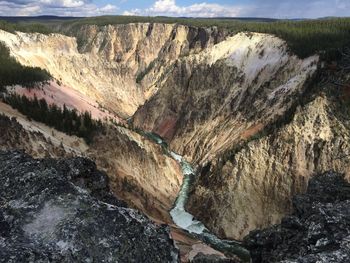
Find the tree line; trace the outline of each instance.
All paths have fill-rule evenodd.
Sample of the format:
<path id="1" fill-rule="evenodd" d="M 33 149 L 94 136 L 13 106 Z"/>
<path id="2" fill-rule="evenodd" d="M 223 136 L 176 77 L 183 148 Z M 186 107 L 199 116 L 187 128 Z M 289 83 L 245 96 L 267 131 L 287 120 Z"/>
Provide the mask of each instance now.
<path id="1" fill-rule="evenodd" d="M 8 22 L 4 20 L 0 20 L 0 29 L 9 32 L 13 33 L 16 31 L 28 33 L 34 33 L 49 34 L 54 32 L 54 30 L 41 23 L 34 23 L 30 22 L 24 23 L 18 23 Z"/>
<path id="2" fill-rule="evenodd" d="M 37 99 L 37 97 L 30 99 L 23 95 L 21 96 L 17 94 L 12 94 L 4 97 L 4 101 L 20 112 L 25 115 L 30 119 L 47 124 L 47 125 L 65 133 L 69 135 L 75 135 L 79 137 L 84 138 L 87 143 L 91 143 L 93 137 L 98 131 L 102 129 L 103 125 L 101 121 L 92 119 L 91 113 L 86 111 L 80 114 L 76 109 L 68 109 L 65 105 L 61 108 L 53 104 L 49 104 L 43 99 Z"/>
<path id="3" fill-rule="evenodd" d="M 271 19 L 215 18 L 181 18 L 159 17 L 123 16 L 103 16 L 101 17 L 91 17 L 83 19 L 68 21 L 63 23 L 62 30 L 68 29 L 66 33 L 76 36 L 83 25 L 96 25 L 101 26 L 118 24 L 137 23 L 164 23 L 171 24 L 175 23 L 189 26 L 204 27 L 211 27 L 215 26 L 219 28 L 224 29 L 233 34 L 241 32 L 254 32 L 271 34 L 281 38 L 287 42 L 292 52 L 302 58 L 307 57 L 316 53 L 327 56 L 332 56 L 331 59 L 336 59 L 336 50 L 350 45 L 350 18 L 333 18 L 310 20 L 275 20 Z"/>
<path id="4" fill-rule="evenodd" d="M 2 89 L 6 86 L 16 85 L 20 85 L 26 87 L 32 87 L 39 83 L 47 81 L 51 79 L 51 75 L 45 70 L 41 69 L 37 67 L 29 67 L 21 65 L 16 59 L 10 56 L 10 52 L 8 48 L 4 43 L 0 42 L 0 89 Z"/>
<path id="5" fill-rule="evenodd" d="M 331 56 L 331 59 L 335 59 L 337 54 L 336 50 L 344 47 L 350 45 L 350 18 L 334 18 L 307 20 L 284 20 L 257 18 L 182 18 L 160 17 L 124 16 L 101 16 L 99 17 L 93 17 L 68 20 L 61 20 L 58 18 L 56 22 L 41 20 L 43 21 L 14 23 L 6 22 L 0 20 L 0 29 L 12 32 L 16 31 L 27 32 L 37 32 L 47 34 L 54 32 L 60 33 L 77 37 L 80 40 L 79 36 L 82 26 L 89 25 L 95 25 L 99 26 L 134 23 L 154 23 L 179 24 L 198 27 L 211 27 L 215 26 L 221 29 L 224 29 L 233 34 L 241 32 L 253 32 L 273 34 L 279 37 L 287 42 L 292 52 L 302 58 L 318 53 L 327 57 Z"/>

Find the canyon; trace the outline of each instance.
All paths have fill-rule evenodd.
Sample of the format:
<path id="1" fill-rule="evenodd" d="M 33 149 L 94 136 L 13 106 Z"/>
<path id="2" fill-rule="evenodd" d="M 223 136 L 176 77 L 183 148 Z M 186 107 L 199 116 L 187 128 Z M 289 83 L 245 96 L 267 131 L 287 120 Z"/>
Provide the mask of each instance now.
<path id="1" fill-rule="evenodd" d="M 8 95 L 12 93 L 45 99 L 50 104 L 91 112 L 93 118 L 102 120 L 106 125 L 88 145 L 82 138 L 67 135 L 30 119 L 0 101 L 1 125 L 0 150 L 20 149 L 36 158 L 59 158 L 86 157 L 94 161 L 97 168 L 107 174 L 110 191 L 119 199 L 125 201 L 130 208 L 138 209 L 157 224 L 171 225 L 170 233 L 180 249 L 181 261 L 214 254 L 224 260 L 224 255 L 184 232 L 173 221 L 171 212 L 186 180 L 183 164 L 191 165 L 193 176 L 186 194 L 185 210 L 214 235 L 223 239 L 243 240 L 251 231 L 268 227 L 281 222 L 282 218 L 294 212 L 293 196 L 307 192 L 309 180 L 315 175 L 331 170 L 344 175 L 346 180 L 350 180 L 350 155 L 349 151 L 350 121 L 346 115 L 348 85 L 335 86 L 329 79 L 336 77 L 338 82 L 348 83 L 350 79 L 348 72 L 335 69 L 330 70 L 317 53 L 302 59 L 294 54 L 285 41 L 273 35 L 251 32 L 230 33 L 226 30 L 215 27 L 204 28 L 177 24 L 147 23 L 132 23 L 105 26 L 83 25 L 78 29 L 65 25 L 60 28 L 61 33 L 47 34 L 0 31 L 0 39 L 9 49 L 12 56 L 23 65 L 46 69 L 54 78 L 50 81 L 32 89 L 15 86 L 7 88 Z"/>
<path id="2" fill-rule="evenodd" d="M 0 30 L 0 38 L 10 49 L 13 56 L 22 64 L 28 66 L 37 66 L 48 70 L 55 79 L 87 96 L 91 97 L 103 106 L 123 117 L 130 116 L 136 111 L 137 107 L 141 105 L 157 91 L 155 80 L 161 79 L 167 72 L 167 66 L 182 55 L 198 52 L 216 43 L 221 39 L 223 34 L 214 30 L 196 29 L 178 25 L 154 24 L 128 24 L 123 25 L 99 27 L 95 26 L 85 26 L 79 29 L 74 38 L 59 34 L 50 35 L 19 33 L 13 34 Z M 146 75 L 141 79 L 137 80 L 140 73 Z"/>

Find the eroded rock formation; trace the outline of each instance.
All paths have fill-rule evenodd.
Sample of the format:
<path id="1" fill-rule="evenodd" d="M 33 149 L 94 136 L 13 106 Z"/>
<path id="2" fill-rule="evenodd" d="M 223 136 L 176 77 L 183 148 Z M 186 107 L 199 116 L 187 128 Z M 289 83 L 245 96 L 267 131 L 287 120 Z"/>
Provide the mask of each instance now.
<path id="1" fill-rule="evenodd" d="M 274 36 L 254 33 L 240 33 L 230 37 L 215 28 L 205 29 L 176 25 L 154 24 L 129 24 L 99 27 L 91 25 L 81 27 L 77 32 L 67 27 L 65 32 L 76 36 L 76 38 L 56 34 L 48 35 L 0 32 L 0 38 L 9 46 L 11 53 L 23 64 L 45 68 L 68 88 L 76 89 L 124 118 L 134 115 L 131 121 L 134 127 L 159 134 L 169 143 L 170 148 L 201 167 L 199 175 L 193 187 L 187 209 L 216 234 L 222 237 L 241 239 L 251 230 L 278 223 L 284 215 L 292 212 L 291 196 L 305 191 L 311 174 L 328 170 L 346 173 L 349 178 L 350 158 L 349 150 L 350 122 L 338 114 L 337 103 L 330 96 L 319 94 L 305 105 L 293 110 L 299 99 L 307 93 L 318 66 L 318 56 L 301 59 L 290 53 L 286 43 Z M 175 161 L 164 155 L 161 147 L 152 143 L 135 132 L 121 127 L 106 129 L 84 153 L 96 161 L 98 167 L 107 172 L 114 193 L 156 220 L 171 223 L 168 213 L 175 200 L 182 181 L 179 168 Z M 284 118 L 291 119 L 268 134 L 260 133 L 273 123 Z"/>
<path id="2" fill-rule="evenodd" d="M 63 145 L 55 145 L 45 137 L 42 133 L 38 132 L 31 132 L 23 128 L 23 127 L 14 117 L 10 118 L 5 115 L 0 115 L 0 150 L 19 149 L 24 151 L 37 157 L 64 157 L 69 155 Z"/>
<path id="3" fill-rule="evenodd" d="M 170 157 L 166 156 L 160 146 L 155 144 L 137 133 L 122 127 L 116 127 L 108 126 L 97 135 L 89 146 L 81 138 L 66 135 L 43 124 L 30 120 L 9 106 L 0 102 L 0 112 L 6 115 L 0 115 L 0 150 L 7 150 L 20 149 L 38 158 L 49 157 L 56 158 L 78 156 L 88 156 L 96 162 L 98 168 L 106 172 L 110 178 L 111 190 L 120 198 L 127 201 L 129 205 L 140 210 L 157 221 L 165 223 L 172 223 L 168 212 L 172 207 L 182 183 L 182 174 L 178 163 Z"/>

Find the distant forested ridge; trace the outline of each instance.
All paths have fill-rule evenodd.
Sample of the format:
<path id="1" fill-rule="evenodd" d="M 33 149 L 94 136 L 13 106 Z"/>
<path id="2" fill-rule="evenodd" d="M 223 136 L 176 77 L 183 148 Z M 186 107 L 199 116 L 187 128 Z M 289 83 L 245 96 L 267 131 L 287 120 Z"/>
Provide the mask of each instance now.
<path id="1" fill-rule="evenodd" d="M 29 118 L 46 124 L 51 127 L 52 127 L 69 135 L 75 135 L 79 137 L 84 138 L 87 143 L 91 142 L 94 135 L 97 131 L 101 130 L 103 126 L 101 121 L 92 119 L 91 114 L 88 112 L 79 113 L 76 109 L 70 110 L 65 106 L 61 108 L 53 104 L 52 105 L 48 105 L 44 98 L 39 100 L 35 97 L 33 99 L 29 99 L 25 96 L 16 94 L 11 94 L 4 97 L 4 101 Z"/>
<path id="2" fill-rule="evenodd" d="M 39 83 L 47 81 L 51 79 L 51 75 L 45 70 L 35 67 L 27 67 L 22 65 L 14 58 L 10 56 L 10 52 L 8 48 L 0 41 L 0 90 L 6 86 L 15 85 L 21 85 L 25 87 L 32 87 Z"/>
<path id="3" fill-rule="evenodd" d="M 51 27 L 49 27 L 42 22 L 43 23 L 37 22 L 30 22 L 30 21 L 23 23 L 25 22 L 19 23 L 21 22 L 9 22 L 0 18 L 0 29 L 9 32 L 13 33 L 16 31 L 30 33 L 34 33 L 49 34 L 55 32 L 55 30 Z"/>
<path id="4" fill-rule="evenodd" d="M 332 18 L 312 20 L 285 20 L 257 19 L 249 18 L 245 19 L 215 18 L 180 18 L 156 17 L 121 16 L 104 16 L 100 17 L 94 17 L 76 20 L 67 21 L 62 24 L 62 28 L 69 28 L 69 32 L 74 35 L 83 25 L 96 25 L 101 26 L 117 24 L 138 23 L 144 22 L 153 23 L 176 23 L 190 26 L 203 27 L 211 27 L 215 26 L 219 28 L 227 30 L 231 34 L 242 32 L 254 32 L 271 34 L 279 37 L 287 42 L 292 52 L 302 58 L 318 53 L 326 55 L 334 56 L 335 51 L 350 45 L 350 18 Z"/>
<path id="5" fill-rule="evenodd" d="M 22 22 L 11 23 L 0 19 L 0 29 L 12 32 L 16 31 L 31 32 L 38 32 L 46 34 L 55 32 L 59 32 L 67 35 L 76 36 L 82 26 L 89 25 L 95 25 L 99 26 L 134 23 L 156 23 L 179 24 L 198 27 L 216 27 L 227 30 L 231 35 L 240 32 L 256 32 L 276 35 L 287 42 L 292 52 L 303 58 L 317 53 L 334 57 L 335 51 L 350 45 L 350 18 L 330 18 L 310 20 L 280 20 L 264 18 L 183 18 L 161 17 L 123 16 L 99 16 L 101 17 L 77 18 L 72 18 L 66 19 L 57 17 L 56 19 L 45 19 L 45 17 L 37 18 L 32 20 L 23 18 Z"/>

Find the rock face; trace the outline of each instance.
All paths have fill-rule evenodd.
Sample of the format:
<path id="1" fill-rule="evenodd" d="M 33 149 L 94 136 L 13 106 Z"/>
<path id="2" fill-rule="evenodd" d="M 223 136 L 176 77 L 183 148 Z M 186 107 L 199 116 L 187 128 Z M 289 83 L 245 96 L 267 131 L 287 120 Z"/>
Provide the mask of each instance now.
<path id="1" fill-rule="evenodd" d="M 36 158 L 43 158 L 47 157 L 56 158 L 78 156 L 82 156 L 88 147 L 83 139 L 75 136 L 70 136 L 47 126 L 44 124 L 29 119 L 7 104 L 0 101 L 0 150 L 8 150 L 19 149 Z"/>
<path id="2" fill-rule="evenodd" d="M 312 76 L 316 69 L 318 60 L 317 56 L 302 60 L 288 53 L 288 48 L 285 42 L 270 35 L 254 33 L 247 34 L 240 33 L 221 42 L 197 54 L 193 54 L 178 60 L 171 69 L 164 80 L 159 82 L 159 91 L 141 107 L 137 111 L 133 118 L 134 125 L 144 130 L 152 131 L 162 136 L 169 142 L 173 150 L 184 156 L 190 161 L 202 164 L 212 159 L 239 142 L 252 136 L 277 117 L 284 114 L 305 89 L 307 80 Z"/>
<path id="3" fill-rule="evenodd" d="M 37 122 L 31 121 L 6 104 L 0 102 L 0 111 L 7 115 L 0 115 L 0 150 L 7 150 L 20 149 L 37 158 L 51 157 L 56 158 L 78 156 L 87 156 L 94 160 L 99 168 L 107 173 L 110 179 L 111 189 L 116 196 L 128 202 L 129 205 L 140 210 L 157 221 L 167 223 L 172 223 L 168 211 L 172 208 L 182 183 L 182 175 L 180 167 L 176 161 L 165 155 L 161 147 L 146 139 L 137 133 L 122 127 L 107 127 L 96 136 L 90 145 L 86 145 L 82 139 L 66 135 Z"/>
<path id="4" fill-rule="evenodd" d="M 42 133 L 38 132 L 30 132 L 24 129 L 18 122 L 15 118 L 10 118 L 4 115 L 0 115 L 0 150 L 17 149 L 21 149 L 29 153 L 38 157 L 50 157 L 48 156 L 57 157 L 63 157 L 69 154 L 66 151 L 62 145 L 62 147 L 56 146 L 45 137 Z"/>
<path id="5" fill-rule="evenodd" d="M 341 172 L 346 171 L 348 167 L 347 160 L 335 157 L 347 153 L 348 128 L 344 126 L 343 121 L 330 114 L 327 99 L 320 97 L 298 114 L 293 124 L 272 136 L 254 141 L 231 158 L 227 158 L 227 152 L 233 152 L 238 145 L 243 145 L 267 126 L 286 115 L 307 90 L 317 68 L 318 58 L 315 56 L 302 60 L 289 53 L 285 42 L 273 36 L 262 34 L 247 34 L 241 33 L 227 39 L 197 54 L 192 54 L 177 61 L 165 80 L 159 83 L 160 90 L 136 112 L 133 118 L 133 125 L 159 134 L 169 142 L 171 149 L 203 167 L 201 175 L 194 184 L 187 208 L 211 230 L 221 237 L 241 239 L 251 230 L 279 222 L 282 216 L 291 211 L 291 195 L 305 191 L 308 177 L 319 169 L 336 169 Z"/>
<path id="6" fill-rule="evenodd" d="M 93 162 L 82 158 L 65 159 L 57 161 L 50 159 L 35 160 L 21 152 L 13 151 L 11 152 L 0 152 L 0 189 L 1 193 L 0 224 L 0 252 L 1 260 L 8 262 L 171 262 L 177 262 L 177 251 L 174 247 L 169 237 L 169 232 L 166 227 L 155 225 L 143 216 L 134 210 L 126 208 L 124 204 L 113 197 L 108 188 L 106 175 L 98 171 Z"/>
<path id="7" fill-rule="evenodd" d="M 339 101 L 333 101 L 324 96 L 319 96 L 308 104 L 298 109 L 290 123 L 276 130 L 272 134 L 250 142 L 240 150 L 226 158 L 218 158 L 202 169 L 188 202 L 188 209 L 212 230 L 220 236 L 240 239 L 256 228 L 264 228 L 272 224 L 279 223 L 282 217 L 292 211 L 291 199 L 295 194 L 305 192 L 309 178 L 314 174 L 330 170 L 346 173 L 348 179 L 350 172 L 350 158 L 349 151 L 350 127 L 349 120 L 343 118 L 337 114 Z"/>
<path id="8" fill-rule="evenodd" d="M 108 175 L 110 179 L 110 186 L 112 190 L 116 195 L 154 219 L 161 222 L 172 223 L 169 212 L 175 201 L 181 186 L 183 178 L 179 164 L 174 160 L 166 155 L 161 147 L 135 132 L 129 130 L 121 127 L 115 128 L 108 128 L 104 134 L 101 134 L 95 138 L 88 151 L 88 155 L 94 160 L 99 168 L 104 170 Z"/>
<path id="9" fill-rule="evenodd" d="M 146 100 L 156 92 L 157 88 L 153 83 L 165 74 L 169 65 L 180 56 L 199 51 L 221 40 L 225 35 L 216 29 L 200 29 L 177 25 L 140 23 L 134 24 L 107 26 L 100 27 L 91 25 L 76 29 L 74 33 L 77 37 L 78 43 L 75 37 L 70 37 L 58 34 L 49 35 L 20 33 L 13 34 L 0 30 L 0 38 L 10 49 L 13 56 L 21 63 L 25 65 L 41 67 L 49 71 L 54 77 L 65 85 L 79 91 L 97 101 L 105 107 L 116 112 L 121 116 L 131 116 L 136 110 L 138 106 L 143 104 Z"/>
<path id="10" fill-rule="evenodd" d="M 306 194 L 295 196 L 293 200 L 294 213 L 290 216 L 283 218 L 282 223 L 261 231 L 253 231 L 244 241 L 245 245 L 250 249 L 253 262 L 261 263 L 268 262 L 282 262 L 287 263 L 301 262 L 305 263 L 318 262 L 327 263 L 331 262 L 344 263 L 349 262 L 350 254 L 350 184 L 345 181 L 343 175 L 332 172 L 328 172 L 312 178 L 309 183 Z"/>

